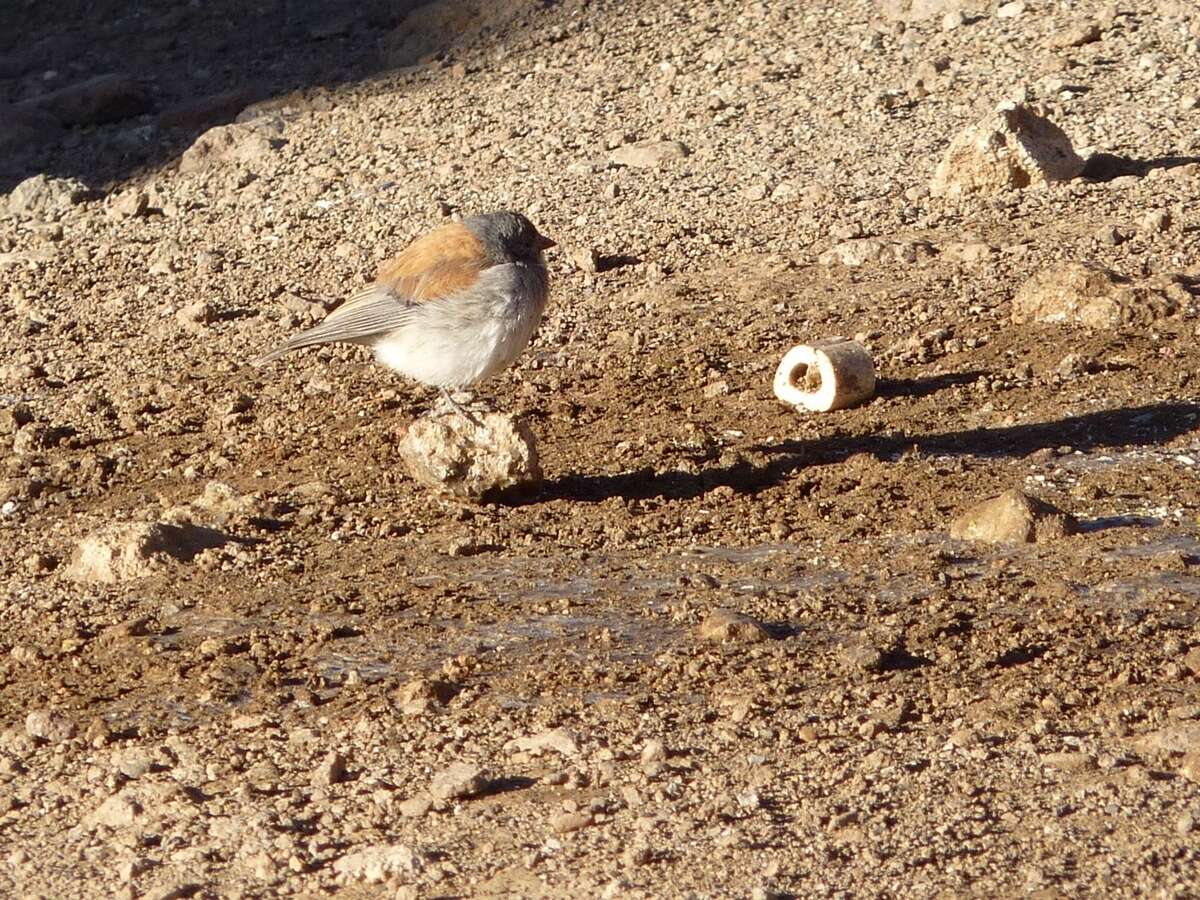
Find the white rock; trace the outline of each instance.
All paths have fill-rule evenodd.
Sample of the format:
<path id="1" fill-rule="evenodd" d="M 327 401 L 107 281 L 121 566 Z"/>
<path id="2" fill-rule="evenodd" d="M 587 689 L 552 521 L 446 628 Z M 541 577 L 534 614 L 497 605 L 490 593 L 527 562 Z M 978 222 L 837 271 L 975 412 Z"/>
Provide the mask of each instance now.
<path id="1" fill-rule="evenodd" d="M 1146 324 L 1176 313 L 1183 296 L 1181 289 L 1167 284 L 1165 289 L 1143 284 L 1136 284 L 1095 263 L 1074 261 L 1050 267 L 1035 274 L 1024 284 L 1013 298 L 1011 312 L 1012 321 L 1016 324 L 1031 322 L 1074 325 L 1096 328 L 1109 328 L 1131 324 Z"/>
<path id="2" fill-rule="evenodd" d="M 124 828 L 133 825 L 142 808 L 135 800 L 123 793 L 119 793 L 107 798 L 86 820 L 91 827 L 103 826 L 115 829 Z"/>
<path id="3" fill-rule="evenodd" d="M 115 752 L 113 756 L 113 766 L 124 776 L 131 779 L 136 779 L 152 771 L 156 763 L 160 762 L 160 757 L 150 750 L 143 747 L 129 747 Z"/>
<path id="4" fill-rule="evenodd" d="M 880 10 L 887 19 L 915 22 L 961 10 L 970 5 L 970 0 L 880 0 Z"/>
<path id="5" fill-rule="evenodd" d="M 923 241 L 904 241 L 870 238 L 856 238 L 840 242 L 821 254 L 818 259 L 819 264 L 828 266 L 839 264 L 854 268 L 885 261 L 893 261 L 903 263 L 912 263 L 918 259 L 932 256 L 933 250 L 931 245 Z"/>
<path id="6" fill-rule="evenodd" d="M 643 763 L 664 761 L 667 757 L 667 752 L 665 746 L 661 740 L 656 739 L 652 739 L 645 744 L 641 752 L 641 759 Z"/>
<path id="7" fill-rule="evenodd" d="M 565 729 L 558 728 L 530 736 L 512 739 L 505 744 L 504 748 L 507 752 L 520 751 L 531 753 L 537 755 L 546 750 L 553 750 L 565 756 L 575 756 L 580 752 L 575 736 Z"/>
<path id="8" fill-rule="evenodd" d="M 476 425 L 459 413 L 437 416 L 426 416 L 409 425 L 398 444 L 399 452 L 412 477 L 440 494 L 458 499 L 477 501 L 496 497 L 510 492 L 531 491 L 541 483 L 542 475 L 533 434 L 526 425 L 510 416 L 494 412 L 476 415 L 480 423 Z"/>
<path id="9" fill-rule="evenodd" d="M 480 766 L 464 763 L 455 763 L 433 777 L 429 791 L 435 799 L 458 799 L 472 796 L 484 791 L 490 780 L 490 774 Z"/>
<path id="10" fill-rule="evenodd" d="M 321 763 L 312 774 L 312 781 L 315 786 L 326 787 L 345 781 L 347 777 L 346 761 L 342 755 L 336 751 L 330 751 L 324 758 Z"/>
<path id="11" fill-rule="evenodd" d="M 201 134 L 181 156 L 179 166 L 180 172 L 194 172 L 233 162 L 251 165 L 259 164 L 270 158 L 282 141 L 269 135 L 269 126 L 274 120 L 256 120 L 252 123 L 217 126 Z"/>
<path id="12" fill-rule="evenodd" d="M 29 712 L 25 720 L 25 730 L 27 735 L 45 740 L 52 743 L 58 743 L 68 740 L 76 734 L 76 727 L 73 721 L 61 713 L 50 709 L 43 709 Z"/>
<path id="13" fill-rule="evenodd" d="M 1066 134 L 1055 124 L 1023 105 L 1008 101 L 955 137 L 952 141 L 936 170 L 930 185 L 932 195 L 947 196 L 1044 186 L 1075 178 L 1082 172 L 1084 164 Z"/>
<path id="14" fill-rule="evenodd" d="M 949 531 L 953 539 L 1001 543 L 1040 543 L 1058 539 L 1076 532 L 1077 526 L 1075 519 L 1048 503 L 1017 490 L 1010 490 L 997 497 L 971 507 L 954 520 Z"/>
<path id="15" fill-rule="evenodd" d="M 727 609 L 715 609 L 709 613 L 698 628 L 698 634 L 704 640 L 720 642 L 752 643 L 767 640 L 769 636 L 762 624 L 747 615 Z"/>
<path id="16" fill-rule="evenodd" d="M 7 205 L 10 214 L 40 218 L 55 217 L 87 199 L 91 193 L 90 187 L 75 179 L 50 177 L 43 173 L 26 179 L 15 186 L 9 195 Z"/>
<path id="17" fill-rule="evenodd" d="M 393 876 L 414 874 L 423 867 L 423 859 L 410 848 L 404 845 L 374 845 L 344 856 L 333 863 L 334 872 L 346 880 L 360 880 L 376 883 L 381 882 Z"/>
<path id="18" fill-rule="evenodd" d="M 169 516 L 173 522 L 190 522 L 196 517 L 201 517 L 208 522 L 223 525 L 240 518 L 270 516 L 274 511 L 273 507 L 265 502 L 259 494 L 243 494 L 231 486 L 223 482 L 212 480 L 206 483 L 203 493 L 186 505 L 174 509 Z M 174 516 L 186 514 L 187 518 L 178 518 Z"/>
<path id="19" fill-rule="evenodd" d="M 672 161 L 686 157 L 689 152 L 686 146 L 677 141 L 642 141 L 618 147 L 610 152 L 609 160 L 616 165 L 634 168 L 660 168 Z"/>
<path id="20" fill-rule="evenodd" d="M 828 266 L 838 264 L 853 268 L 881 261 L 884 257 L 886 249 L 884 243 L 875 239 L 865 238 L 845 241 L 835 245 L 820 255 L 818 262 L 822 265 Z"/>
<path id="21" fill-rule="evenodd" d="M 70 579 L 82 582 L 111 583 L 145 576 L 161 565 L 172 560 L 184 562 L 192 559 L 203 550 L 224 545 L 230 538 L 216 530 L 190 525 L 173 525 L 162 523 L 136 523 L 108 527 L 84 539 L 77 547 L 66 573 Z"/>

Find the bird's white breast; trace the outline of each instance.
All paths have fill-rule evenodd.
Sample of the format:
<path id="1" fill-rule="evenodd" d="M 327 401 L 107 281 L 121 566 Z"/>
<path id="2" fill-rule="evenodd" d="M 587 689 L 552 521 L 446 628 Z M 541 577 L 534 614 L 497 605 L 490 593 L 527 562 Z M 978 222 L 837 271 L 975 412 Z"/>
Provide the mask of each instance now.
<path id="1" fill-rule="evenodd" d="M 380 362 L 413 379 L 432 386 L 448 388 L 463 387 L 484 380 L 512 364 L 527 346 L 540 322 L 548 294 L 548 279 L 544 267 L 521 264 L 504 264 L 485 269 L 475 286 L 466 291 L 423 304 L 415 310 L 411 322 L 387 335 L 375 344 L 376 355 Z"/>

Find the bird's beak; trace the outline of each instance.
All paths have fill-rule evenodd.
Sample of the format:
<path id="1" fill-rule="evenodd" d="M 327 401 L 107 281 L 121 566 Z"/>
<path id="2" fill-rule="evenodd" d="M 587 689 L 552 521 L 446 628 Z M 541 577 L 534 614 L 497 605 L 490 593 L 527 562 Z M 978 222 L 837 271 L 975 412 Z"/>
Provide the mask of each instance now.
<path id="1" fill-rule="evenodd" d="M 543 235 L 538 235 L 536 246 L 540 250 L 546 250 L 557 246 L 557 242 Z"/>

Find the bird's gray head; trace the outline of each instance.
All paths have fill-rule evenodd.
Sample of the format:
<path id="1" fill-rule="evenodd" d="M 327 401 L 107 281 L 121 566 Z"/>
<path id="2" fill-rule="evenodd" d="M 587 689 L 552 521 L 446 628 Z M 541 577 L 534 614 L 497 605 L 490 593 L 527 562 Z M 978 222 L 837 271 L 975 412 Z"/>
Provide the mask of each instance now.
<path id="1" fill-rule="evenodd" d="M 520 262 L 540 262 L 542 251 L 556 245 L 554 241 L 540 234 L 532 223 L 522 214 L 512 211 L 498 211 L 464 219 L 463 223 L 483 244 L 490 260 L 497 263 Z"/>

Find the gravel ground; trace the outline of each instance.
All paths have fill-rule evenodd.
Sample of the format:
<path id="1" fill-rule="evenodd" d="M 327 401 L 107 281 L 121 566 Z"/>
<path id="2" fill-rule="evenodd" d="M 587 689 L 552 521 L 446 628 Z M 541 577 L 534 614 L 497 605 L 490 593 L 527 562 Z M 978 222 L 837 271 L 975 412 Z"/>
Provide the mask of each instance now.
<path id="1" fill-rule="evenodd" d="M 1200 13 L 1192 2 L 841 0 L 825 4 L 703 2 L 435 4 L 219 3 L 24 5 L 0 16 L 0 246 L 0 893 L 25 897 L 423 897 L 1196 896 L 1200 829 L 1200 347 Z M 246 363 L 371 280 L 379 263 L 445 217 L 501 207 L 519 208 L 555 239 L 551 309 L 529 353 L 478 395 L 531 427 L 546 481 L 523 501 L 466 506 L 439 500 L 405 474 L 396 438 L 437 396 L 374 366 L 361 348 L 312 349 L 260 370 Z M 1088 162 L 1081 176 L 1050 185 L 944 197 L 929 184 L 950 140 L 1006 99 L 1040 107 Z M 855 409 L 806 416 L 770 395 L 776 362 L 795 342 L 854 335 L 871 350 L 881 379 L 875 399 Z M 1132 305 L 1111 322 L 1031 322 L 1012 301 L 1037 273 L 1082 260 L 1097 263 Z M 957 515 L 1013 487 L 1055 504 L 1077 524 L 1038 543 L 973 543 L 948 536 Z M 71 86 L 114 71 L 127 80 Z"/>

